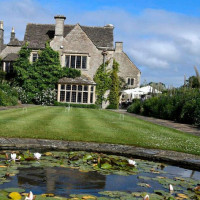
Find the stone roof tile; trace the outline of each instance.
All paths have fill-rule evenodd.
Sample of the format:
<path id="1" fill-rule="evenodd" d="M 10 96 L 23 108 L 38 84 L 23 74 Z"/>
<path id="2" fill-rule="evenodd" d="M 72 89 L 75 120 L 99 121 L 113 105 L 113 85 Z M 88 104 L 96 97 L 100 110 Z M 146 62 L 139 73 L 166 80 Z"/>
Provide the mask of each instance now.
<path id="1" fill-rule="evenodd" d="M 18 54 L 14 53 L 11 53 L 7 55 L 3 60 L 4 61 L 16 61 L 18 58 Z"/>
<path id="2" fill-rule="evenodd" d="M 45 44 L 46 42 L 51 40 L 54 38 L 55 30 L 55 25 L 53 24 L 27 24 L 24 40 L 25 42 L 29 42 L 29 48 L 36 49 L 40 49 L 45 48 Z M 81 27 L 94 44 L 94 45 L 98 47 L 102 47 L 113 48 L 113 27 L 99 27 L 81 26 Z M 76 26 L 74 25 L 65 25 L 64 28 L 64 37 Z"/>
<path id="3" fill-rule="evenodd" d="M 81 77 L 77 77 L 73 79 L 74 78 L 70 78 L 64 77 L 60 79 L 59 79 L 58 83 L 63 84 L 74 84 L 89 85 L 95 85 L 97 84 L 86 76 L 82 75 Z"/>

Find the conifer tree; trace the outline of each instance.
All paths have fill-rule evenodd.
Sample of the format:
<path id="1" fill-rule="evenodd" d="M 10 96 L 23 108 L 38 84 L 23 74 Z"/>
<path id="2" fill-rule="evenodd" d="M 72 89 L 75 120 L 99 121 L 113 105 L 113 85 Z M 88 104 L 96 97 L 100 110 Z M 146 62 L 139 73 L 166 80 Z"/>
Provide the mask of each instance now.
<path id="1" fill-rule="evenodd" d="M 111 74 L 111 82 L 109 98 L 108 97 L 109 101 L 109 104 L 110 102 L 109 108 L 116 109 L 118 109 L 119 105 L 119 101 L 120 87 L 120 81 L 118 75 L 119 68 L 119 64 L 114 60 L 113 61 L 113 68 Z"/>

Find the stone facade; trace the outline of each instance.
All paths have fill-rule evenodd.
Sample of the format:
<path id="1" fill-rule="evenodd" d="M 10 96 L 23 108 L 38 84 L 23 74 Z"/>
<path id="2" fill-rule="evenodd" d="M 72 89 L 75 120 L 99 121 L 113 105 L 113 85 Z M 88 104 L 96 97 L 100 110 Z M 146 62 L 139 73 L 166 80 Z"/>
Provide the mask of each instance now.
<path id="1" fill-rule="evenodd" d="M 72 25 L 65 25 L 65 16 L 55 16 L 56 25 L 48 24 L 28 24 L 27 26 L 25 35 L 23 43 L 28 42 L 30 46 L 28 47 L 32 49 L 32 53 L 29 60 L 37 59 L 37 52 L 45 47 L 45 43 L 50 40 L 50 45 L 54 50 L 59 52 L 61 65 L 63 67 L 71 67 L 76 68 L 81 70 L 82 75 L 86 76 L 92 80 L 99 66 L 105 61 L 109 61 L 109 68 L 111 68 L 114 58 L 119 64 L 119 76 L 123 78 L 127 83 L 129 88 L 134 88 L 140 86 L 140 78 L 141 72 L 134 64 L 123 50 L 123 42 L 116 42 L 114 47 L 113 34 L 114 26 L 110 24 L 103 27 L 97 27 L 81 26 L 80 24 Z M 0 57 L 5 58 L 8 54 L 12 53 L 16 53 L 20 50 L 20 45 L 13 46 L 15 38 L 14 31 L 12 31 L 11 36 L 10 46 L 8 45 L 4 50 L 0 49 Z M 0 27 L 0 42 L 1 40 L 1 31 Z"/>

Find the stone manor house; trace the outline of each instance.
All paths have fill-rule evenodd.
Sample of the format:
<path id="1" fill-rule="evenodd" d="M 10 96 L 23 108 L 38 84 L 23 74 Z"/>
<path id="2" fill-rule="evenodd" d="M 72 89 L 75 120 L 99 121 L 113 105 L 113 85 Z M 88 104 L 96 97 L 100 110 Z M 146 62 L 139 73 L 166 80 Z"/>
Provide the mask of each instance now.
<path id="1" fill-rule="evenodd" d="M 46 41 L 50 41 L 50 45 L 52 49 L 59 52 L 61 66 L 64 67 L 75 68 L 81 71 L 81 77 L 73 79 L 64 77 L 58 81 L 58 92 L 57 101 L 63 102 L 91 104 L 95 103 L 95 93 L 96 83 L 92 80 L 99 66 L 106 61 L 110 61 L 108 66 L 110 69 L 114 58 L 119 64 L 119 76 L 125 80 L 129 88 L 134 88 L 139 86 L 141 72 L 134 64 L 123 50 L 123 42 L 115 42 L 115 47 L 113 34 L 114 26 L 111 24 L 101 27 L 83 26 L 79 24 L 73 25 L 66 25 L 64 24 L 66 17 L 58 15 L 60 16 L 55 16 L 55 24 L 33 24 L 31 23 L 27 24 L 24 39 L 24 41 L 19 41 L 15 36 L 14 27 L 12 30 L 9 44 L 4 44 L 4 29 L 2 20 L 0 23 L 0 57 L 2 60 L 2 70 L 10 74 L 13 70 L 13 63 L 18 57 L 18 53 L 22 45 L 28 42 L 28 48 L 31 48 L 30 62 L 35 62 L 39 56 L 38 51 L 44 49 Z"/>

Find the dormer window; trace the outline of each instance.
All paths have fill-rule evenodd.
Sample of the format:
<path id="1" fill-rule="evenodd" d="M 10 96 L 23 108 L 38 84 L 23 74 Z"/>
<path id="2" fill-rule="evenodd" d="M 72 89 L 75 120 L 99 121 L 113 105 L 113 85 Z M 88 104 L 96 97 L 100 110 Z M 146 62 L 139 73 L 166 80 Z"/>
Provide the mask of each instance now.
<path id="1" fill-rule="evenodd" d="M 77 69 L 87 69 L 87 56 L 83 55 L 85 56 L 81 55 L 66 55 L 65 58 L 65 67 Z"/>
<path id="2" fill-rule="evenodd" d="M 133 86 L 134 84 L 134 78 L 129 78 L 127 79 L 127 83 L 129 86 Z"/>

